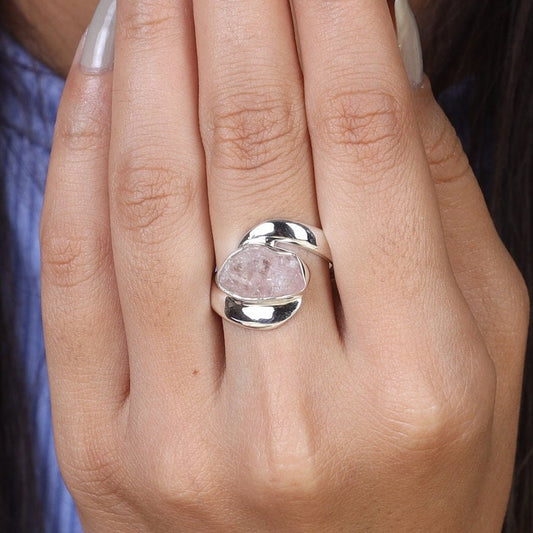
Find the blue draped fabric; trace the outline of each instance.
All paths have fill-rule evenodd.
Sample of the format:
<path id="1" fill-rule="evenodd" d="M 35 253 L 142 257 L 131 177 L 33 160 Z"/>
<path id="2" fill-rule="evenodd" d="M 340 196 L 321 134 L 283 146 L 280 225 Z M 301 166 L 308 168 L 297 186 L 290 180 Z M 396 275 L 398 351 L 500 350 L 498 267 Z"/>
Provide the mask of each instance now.
<path id="1" fill-rule="evenodd" d="M 40 308 L 40 261 L 38 231 L 55 118 L 64 82 L 43 65 L 34 60 L 25 50 L 4 35 L 0 33 L 0 53 L 6 57 L 1 63 L 9 66 L 0 71 L 0 85 L 2 89 L 0 96 L 0 162 L 4 169 L 7 206 L 16 248 L 16 326 L 24 361 L 25 376 L 30 397 L 31 418 L 38 456 L 36 460 L 37 473 L 45 520 L 44 529 L 46 533 L 77 533 L 82 531 L 73 501 L 65 486 L 57 465 L 52 431 L 50 401 Z"/>

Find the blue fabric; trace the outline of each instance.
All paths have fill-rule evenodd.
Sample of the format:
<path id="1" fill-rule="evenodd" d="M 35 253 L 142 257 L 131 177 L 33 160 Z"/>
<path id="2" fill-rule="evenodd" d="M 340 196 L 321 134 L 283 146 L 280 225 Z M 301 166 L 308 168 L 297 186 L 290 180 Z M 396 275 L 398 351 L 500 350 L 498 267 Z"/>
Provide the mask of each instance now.
<path id="1" fill-rule="evenodd" d="M 0 162 L 5 168 L 7 196 L 9 200 L 8 210 L 17 248 L 17 329 L 22 345 L 27 383 L 32 395 L 32 414 L 38 450 L 37 462 L 41 493 L 44 501 L 45 533 L 76 533 L 82 531 L 73 502 L 62 480 L 55 455 L 51 423 L 50 400 L 46 368 L 40 308 L 39 248 L 38 233 L 46 175 L 57 109 L 64 81 L 34 59 L 18 45 L 0 32 L 0 55 L 7 57 L 8 68 L 0 71 L 1 85 L 7 88 L 0 102 L 0 123 L 7 125 L 0 133 Z M 471 93 L 468 82 L 451 89 L 442 95 L 440 102 L 456 127 L 467 151 L 470 145 L 467 122 L 464 113 L 467 108 Z"/>
<path id="2" fill-rule="evenodd" d="M 0 124 L 5 125 L 0 132 L 0 163 L 5 167 L 5 184 L 8 201 L 8 214 L 14 233 L 14 241 L 16 245 L 16 295 L 17 301 L 16 318 L 17 330 L 24 359 L 25 374 L 31 397 L 31 413 L 38 453 L 37 462 L 38 480 L 43 501 L 46 533 L 77 533 L 82 531 L 73 501 L 65 486 L 58 468 L 54 447 L 51 420 L 50 397 L 45 359 L 40 306 L 40 260 L 38 234 L 45 182 L 55 119 L 59 100 L 63 87 L 63 81 L 41 64 L 30 57 L 22 48 L 0 33 L 0 54 L 4 56 L 0 64 L 10 64 L 6 69 L 0 69 L 0 84 L 3 88 L 0 101 Z"/>

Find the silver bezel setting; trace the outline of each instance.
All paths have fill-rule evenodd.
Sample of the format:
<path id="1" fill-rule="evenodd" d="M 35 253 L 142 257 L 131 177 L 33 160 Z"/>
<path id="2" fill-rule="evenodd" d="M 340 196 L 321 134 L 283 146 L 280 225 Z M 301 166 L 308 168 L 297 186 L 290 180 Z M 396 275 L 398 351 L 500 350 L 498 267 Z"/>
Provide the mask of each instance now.
<path id="1" fill-rule="evenodd" d="M 214 310 L 224 319 L 240 326 L 253 329 L 271 329 L 279 327 L 295 315 L 301 307 L 304 293 L 309 283 L 310 273 L 308 266 L 296 252 L 298 248 L 308 251 L 326 260 L 331 264 L 331 255 L 330 250 L 322 230 L 296 222 L 279 219 L 265 221 L 251 229 L 241 241 L 237 249 L 226 258 L 223 265 L 247 246 L 252 245 L 267 246 L 278 253 L 289 254 L 296 258 L 301 269 L 305 282 L 304 288 L 296 294 L 290 294 L 277 297 L 253 298 L 244 298 L 225 289 L 219 282 L 219 274 L 221 269 L 217 269 L 211 291 L 211 303 Z"/>

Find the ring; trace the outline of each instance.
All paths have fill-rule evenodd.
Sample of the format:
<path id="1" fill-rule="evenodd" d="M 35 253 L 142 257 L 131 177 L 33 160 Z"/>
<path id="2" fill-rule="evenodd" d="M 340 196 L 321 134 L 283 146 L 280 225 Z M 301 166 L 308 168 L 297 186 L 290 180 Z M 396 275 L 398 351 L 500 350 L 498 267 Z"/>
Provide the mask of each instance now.
<path id="1" fill-rule="evenodd" d="M 216 269 L 211 294 L 211 304 L 214 311 L 226 320 L 244 327 L 258 329 L 272 329 L 278 327 L 295 315 L 302 305 L 302 296 L 309 283 L 310 271 L 307 265 L 295 251 L 308 251 L 327 261 L 332 269 L 332 260 L 329 246 L 322 230 L 308 225 L 286 220 L 268 220 L 256 226 L 247 233 L 235 251 L 228 256 L 220 268 Z"/>

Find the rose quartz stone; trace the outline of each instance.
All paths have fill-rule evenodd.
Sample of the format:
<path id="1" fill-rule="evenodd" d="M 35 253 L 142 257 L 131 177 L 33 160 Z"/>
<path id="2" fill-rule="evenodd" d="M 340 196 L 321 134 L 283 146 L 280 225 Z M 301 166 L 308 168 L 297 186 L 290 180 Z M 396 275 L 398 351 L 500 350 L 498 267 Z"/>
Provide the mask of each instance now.
<path id="1" fill-rule="evenodd" d="M 275 250 L 269 246 L 259 245 L 247 245 L 240 249 L 226 260 L 218 273 L 218 285 L 224 291 L 242 299 L 269 298 L 275 298 L 300 294 L 306 287 L 306 282 L 301 263 L 295 254 Z"/>

